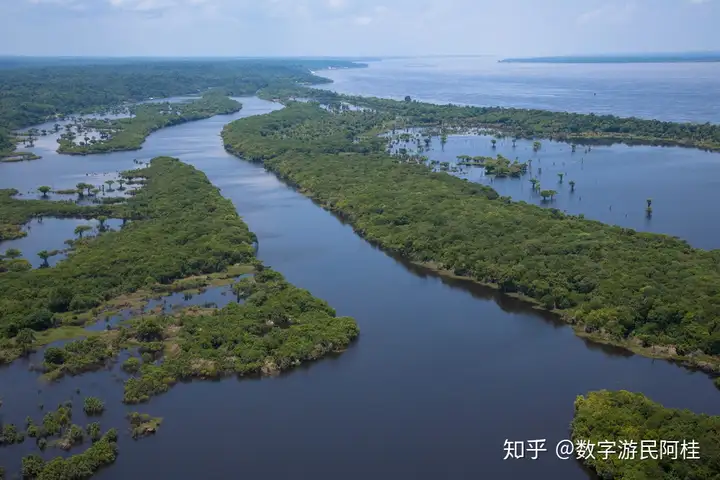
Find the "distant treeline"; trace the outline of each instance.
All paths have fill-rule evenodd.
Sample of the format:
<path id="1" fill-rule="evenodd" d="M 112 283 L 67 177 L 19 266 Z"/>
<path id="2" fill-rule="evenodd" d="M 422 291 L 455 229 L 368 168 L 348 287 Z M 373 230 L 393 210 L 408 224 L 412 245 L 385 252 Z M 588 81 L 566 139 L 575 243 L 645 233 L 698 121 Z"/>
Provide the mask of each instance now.
<path id="1" fill-rule="evenodd" d="M 160 98 L 201 92 L 214 87 L 228 95 L 250 95 L 269 85 L 325 83 L 330 80 L 310 74 L 309 69 L 319 69 L 331 66 L 342 67 L 361 66 L 352 62 L 337 60 L 250 59 L 246 60 L 125 60 L 125 64 L 113 59 L 100 60 L 78 59 L 48 60 L 7 57 L 0 63 L 14 68 L 0 68 L 0 152 L 13 149 L 11 130 L 37 124 L 50 119 L 55 115 L 74 113 L 118 104 L 145 100 L 151 97 Z"/>
<path id="2" fill-rule="evenodd" d="M 346 103 L 395 114 L 407 119 L 416 126 L 446 126 L 495 128 L 506 135 L 521 138 L 541 138 L 580 143 L 623 143 L 690 147 L 716 151 L 720 151 L 720 125 L 670 122 L 609 115 L 600 115 L 500 107 L 480 107 L 449 105 L 438 105 L 414 101 L 405 102 L 369 97 L 343 95 L 328 91 L 308 88 L 279 88 L 272 94 L 283 97 L 302 96 L 326 104 Z"/>

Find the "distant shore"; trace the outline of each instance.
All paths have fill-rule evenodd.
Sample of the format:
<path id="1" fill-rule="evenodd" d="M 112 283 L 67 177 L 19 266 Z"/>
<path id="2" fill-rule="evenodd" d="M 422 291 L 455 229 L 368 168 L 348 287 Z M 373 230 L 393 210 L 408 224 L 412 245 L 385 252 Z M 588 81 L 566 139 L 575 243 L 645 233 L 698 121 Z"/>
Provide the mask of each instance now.
<path id="1" fill-rule="evenodd" d="M 499 60 L 500 63 L 687 63 L 710 62 L 720 62 L 720 52 L 713 52 L 711 53 L 686 53 L 664 54 L 626 55 L 604 55 L 572 56 L 530 57 L 524 58 L 510 58 Z"/>

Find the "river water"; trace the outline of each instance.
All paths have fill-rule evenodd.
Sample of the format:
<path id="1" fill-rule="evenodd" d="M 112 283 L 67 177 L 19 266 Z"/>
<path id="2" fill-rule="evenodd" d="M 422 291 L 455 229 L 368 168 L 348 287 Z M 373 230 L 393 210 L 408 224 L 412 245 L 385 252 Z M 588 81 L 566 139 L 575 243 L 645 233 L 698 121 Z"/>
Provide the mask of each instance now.
<path id="1" fill-rule="evenodd" d="M 123 435 L 117 464 L 99 473 L 98 478 L 216 479 L 243 478 L 445 479 L 494 478 L 584 479 L 589 477 L 575 461 L 559 461 L 553 452 L 555 443 L 567 437 L 576 396 L 600 388 L 640 391 L 668 406 L 720 415 L 719 394 L 705 375 L 580 340 L 570 329 L 519 302 L 471 284 L 441 279 L 388 256 L 356 236 L 352 229 L 259 167 L 226 154 L 219 136 L 222 126 L 233 119 L 272 111 L 280 106 L 254 98 L 245 98 L 242 112 L 164 129 L 151 135 L 141 151 L 82 157 L 58 156 L 40 142 L 36 150 L 45 157 L 39 161 L 1 165 L 0 186 L 23 189 L 46 183 L 73 185 L 88 172 L 111 172 L 134 167 L 133 159 L 144 161 L 159 155 L 175 156 L 203 170 L 259 237 L 259 257 L 299 286 L 328 301 L 340 314 L 356 317 L 362 333 L 358 341 L 344 354 L 275 378 L 181 384 L 144 406 L 128 408 L 121 405 L 123 374 L 101 372 L 42 386 L 22 362 L 0 371 L 0 394 L 6 421 L 22 421 L 27 414 L 40 415 L 36 407 L 40 397 L 48 407 L 72 397 L 96 395 L 106 400 L 108 409 L 100 423 L 115 427 L 127 410 L 138 410 L 166 418 L 157 436 L 134 442 Z M 503 440 L 547 439 L 548 451 L 537 460 L 503 461 Z M 19 466 L 19 454 L 31 450 L 28 442 L 21 446 L 0 449 L 0 463 L 15 472 Z"/>
<path id="2" fill-rule="evenodd" d="M 720 63 L 569 64 L 517 63 L 498 63 L 498 57 L 469 57 L 390 59 L 370 63 L 368 69 L 338 69 L 318 73 L 335 81 L 323 87 L 343 93 L 402 99 L 408 94 L 415 99 L 429 102 L 487 106 L 497 106 L 631 116 L 671 121 L 720 122 L 720 104 L 716 101 L 720 94 Z"/>

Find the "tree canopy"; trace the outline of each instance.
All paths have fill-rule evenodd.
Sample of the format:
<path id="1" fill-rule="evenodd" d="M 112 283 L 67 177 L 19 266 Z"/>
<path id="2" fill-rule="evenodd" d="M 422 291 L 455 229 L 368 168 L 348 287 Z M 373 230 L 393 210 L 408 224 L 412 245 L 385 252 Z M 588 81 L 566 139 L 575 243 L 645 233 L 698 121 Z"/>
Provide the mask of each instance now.
<path id="1" fill-rule="evenodd" d="M 601 479 L 618 479 L 637 480 L 716 479 L 720 470 L 720 417 L 693 413 L 688 410 L 668 409 L 641 394 L 624 391 L 597 391 L 577 398 L 575 405 L 575 415 L 571 425 L 572 439 L 575 443 L 585 441 L 596 445 L 592 457 L 581 453 L 583 463 L 595 471 Z M 602 442 L 611 442 L 614 453 L 606 456 L 597 446 Z M 690 442 L 698 442 L 697 459 L 689 458 L 691 452 L 688 448 Z M 636 448 L 635 453 L 631 454 L 632 445 L 633 441 Z M 629 443 L 629 447 L 624 447 L 623 442 Z M 683 441 L 686 447 L 683 453 Z M 626 453 L 621 457 L 624 448 Z"/>
<path id="2" fill-rule="evenodd" d="M 599 339 L 629 346 L 663 346 L 657 353 L 681 359 L 706 368 L 717 368 L 720 351 L 720 251 L 705 251 L 691 247 L 685 241 L 665 235 L 638 232 L 499 197 L 495 190 L 415 164 L 400 163 L 386 152 L 385 141 L 376 134 L 388 129 L 395 116 L 379 110 L 333 113 L 312 104 L 291 102 L 286 109 L 262 116 L 241 119 L 226 126 L 223 133 L 226 150 L 263 164 L 326 207 L 343 215 L 363 237 L 413 261 L 499 287 L 503 292 L 516 293 L 562 315 L 564 319 Z M 425 122 L 439 122 L 449 107 L 422 105 Z M 406 102 L 387 103 L 394 109 L 403 109 Z M 368 106 L 391 101 L 373 100 Z"/>

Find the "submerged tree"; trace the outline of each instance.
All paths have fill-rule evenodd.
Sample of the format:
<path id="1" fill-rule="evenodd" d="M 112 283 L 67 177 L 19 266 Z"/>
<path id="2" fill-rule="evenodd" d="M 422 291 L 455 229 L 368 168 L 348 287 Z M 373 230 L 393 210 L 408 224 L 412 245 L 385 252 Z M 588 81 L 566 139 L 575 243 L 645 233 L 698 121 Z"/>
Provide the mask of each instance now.
<path id="1" fill-rule="evenodd" d="M 517 139 L 515 138 L 513 138 L 512 141 L 512 147 L 514 148 L 516 147 L 516 143 Z"/>
<path id="2" fill-rule="evenodd" d="M 535 178 L 533 178 L 529 180 L 532 185 L 533 190 L 537 190 L 539 187 L 539 179 Z"/>
<path id="3" fill-rule="evenodd" d="M 576 150 L 576 146 L 577 148 L 576 144 L 572 143 L 574 144 L 571 144 L 571 147 L 573 154 Z"/>
<path id="4" fill-rule="evenodd" d="M 559 173 L 557 174 L 559 178 L 559 183 L 563 184 L 564 173 Z"/>
<path id="5" fill-rule="evenodd" d="M 650 198 L 646 199 L 647 207 L 647 209 L 651 209 L 652 204 L 652 200 L 653 199 Z"/>
<path id="6" fill-rule="evenodd" d="M 81 239 L 82 239 L 85 232 L 93 230 L 92 229 L 92 227 L 88 225 L 79 225 L 75 228 L 74 233 Z"/>
<path id="7" fill-rule="evenodd" d="M 108 191 L 112 191 L 112 185 L 116 182 L 113 180 L 108 180 L 104 182 L 108 185 Z"/>
<path id="8" fill-rule="evenodd" d="M 50 254 L 47 250 L 43 250 L 37 253 L 38 257 L 42 259 L 43 261 L 41 268 L 45 268 L 49 267 L 49 265 L 48 260 L 51 255 Z"/>
<path id="9" fill-rule="evenodd" d="M 106 223 L 108 219 L 108 217 L 104 216 L 99 216 L 97 219 L 99 225 L 98 227 L 99 231 L 104 232 L 106 229 Z"/>
<path id="10" fill-rule="evenodd" d="M 495 149 L 496 147 L 497 140 L 493 138 L 494 139 L 491 139 L 492 148 Z"/>
<path id="11" fill-rule="evenodd" d="M 534 141 L 533 144 L 533 151 L 537 152 L 541 147 L 541 142 L 538 141 Z"/>
<path id="12" fill-rule="evenodd" d="M 42 193 L 43 198 L 47 198 L 48 197 L 48 193 L 52 191 L 52 188 L 48 186 L 40 186 L 39 188 L 38 186 L 38 191 Z"/>
<path id="13" fill-rule="evenodd" d="M 572 181 L 569 181 L 569 184 L 571 188 L 571 192 L 574 192 L 576 182 L 574 180 L 570 180 Z"/>
<path id="14" fill-rule="evenodd" d="M 548 199 L 553 200 L 554 196 L 558 193 L 554 190 L 542 190 L 539 194 L 543 197 L 543 201 Z"/>

